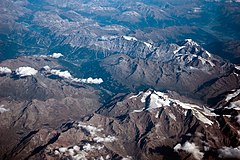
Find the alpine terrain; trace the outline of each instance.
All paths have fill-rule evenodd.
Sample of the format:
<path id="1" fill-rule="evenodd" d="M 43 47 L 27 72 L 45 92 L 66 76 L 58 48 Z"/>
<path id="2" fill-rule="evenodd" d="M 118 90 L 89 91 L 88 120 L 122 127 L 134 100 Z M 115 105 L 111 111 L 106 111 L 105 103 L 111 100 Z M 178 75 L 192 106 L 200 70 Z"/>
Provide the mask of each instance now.
<path id="1" fill-rule="evenodd" d="M 234 0 L 87 0 L 0 0 L 0 156 L 1 160 L 197 160 L 240 159 L 240 0 Z"/>

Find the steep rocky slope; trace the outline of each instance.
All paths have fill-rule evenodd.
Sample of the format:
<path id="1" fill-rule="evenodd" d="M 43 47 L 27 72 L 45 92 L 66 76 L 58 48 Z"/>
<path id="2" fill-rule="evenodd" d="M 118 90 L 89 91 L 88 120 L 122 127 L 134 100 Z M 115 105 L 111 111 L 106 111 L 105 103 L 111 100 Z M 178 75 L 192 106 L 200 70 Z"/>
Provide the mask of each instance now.
<path id="1" fill-rule="evenodd" d="M 137 52 L 141 56 L 140 52 L 146 53 L 151 45 L 158 46 L 160 42 L 175 42 L 190 37 L 196 40 L 202 45 L 215 44 L 219 48 L 224 47 L 223 51 L 229 47 L 220 45 L 222 42 L 239 40 L 239 14 L 238 10 L 240 3 L 237 1 L 204 1 L 200 0 L 192 1 L 185 0 L 173 1 L 166 0 L 156 1 L 134 0 L 130 2 L 126 1 L 119 1 L 104 0 L 98 1 L 92 0 L 88 1 L 82 0 L 77 1 L 53 0 L 44 1 L 24 0 L 19 1 L 7 0 L 1 0 L 0 31 L 0 51 L 1 59 L 12 58 L 16 55 L 49 53 L 61 50 L 69 59 L 76 61 L 85 57 L 100 58 L 110 53 L 121 52 Z M 129 44 L 132 47 L 127 47 L 126 40 L 122 37 L 128 37 L 131 36 L 145 43 L 149 47 L 145 47 L 137 42 L 133 42 Z M 233 62 L 238 63 L 238 59 L 231 56 L 225 56 L 224 58 L 229 59 Z M 86 54 L 86 50 L 98 52 L 98 56 Z M 231 49 L 233 55 L 238 54 L 237 49 Z M 215 51 L 213 46 L 211 50 L 220 55 L 222 54 Z M 142 49 L 137 49 L 140 44 Z"/>
<path id="2" fill-rule="evenodd" d="M 0 119 L 2 123 L 0 133 L 0 156 L 4 159 L 140 159 L 200 159 L 239 158 L 239 129 L 239 67 L 226 62 L 220 58 L 209 53 L 193 41 L 188 40 L 178 45 L 172 43 L 167 51 L 157 55 L 153 54 L 148 57 L 139 57 L 135 55 L 118 54 L 109 56 L 96 64 L 89 65 L 87 70 L 84 64 L 78 66 L 70 65 L 62 58 L 62 54 L 58 53 L 48 56 L 37 56 L 21 57 L 0 62 L 0 77 L 1 81 L 0 88 Z M 73 74 L 76 67 L 85 74 L 93 74 L 95 78 L 78 77 L 78 74 Z M 116 90 L 121 86 L 118 81 L 129 90 Z M 149 87 L 155 89 L 143 89 Z M 102 72 L 107 74 L 94 73 Z M 163 53 L 167 55 L 161 57 Z M 155 79 L 159 79 L 157 83 Z"/>
<path id="3" fill-rule="evenodd" d="M 239 21 L 239 0 L 149 0 L 44 0 L 40 1 L 32 0 L 0 0 L 0 159 L 7 160 L 76 160 L 95 159 L 130 160 L 175 159 L 196 160 L 240 159 L 240 100 Z"/>
<path id="4" fill-rule="evenodd" d="M 120 83 L 136 90 L 142 89 L 153 88 L 159 90 L 171 90 L 192 97 L 198 98 L 206 102 L 219 96 L 224 93 L 233 89 L 239 88 L 239 70 L 233 65 L 210 53 L 195 42 L 190 39 L 188 39 L 178 44 L 163 44 L 147 55 L 141 54 L 141 56 L 128 54 L 118 54 L 109 56 L 102 61 L 101 66 L 108 72 Z"/>
<path id="5" fill-rule="evenodd" d="M 1 132 L 1 139 L 0 156 L 4 159 L 23 159 L 29 156 L 30 157 L 35 154 L 34 148 L 40 147 L 59 134 L 56 132 L 50 133 L 55 129 L 59 128 L 69 121 L 79 120 L 87 115 L 89 115 L 96 111 L 101 104 L 99 101 L 98 91 L 89 86 L 82 84 L 78 84 L 65 79 L 58 78 L 47 74 L 44 66 L 48 65 L 49 68 L 63 68 L 55 60 L 51 58 L 22 57 L 15 60 L 9 60 L 1 63 L 1 65 L 8 66 L 14 71 L 10 73 L 1 73 L 1 83 L 0 87 L 1 103 Z M 23 65 L 27 70 L 22 70 L 21 75 L 18 75 L 17 69 L 20 69 Z M 39 139 L 32 140 L 33 135 L 46 136 Z M 39 72 L 32 72 L 32 76 L 25 73 L 30 73 L 34 69 Z"/>

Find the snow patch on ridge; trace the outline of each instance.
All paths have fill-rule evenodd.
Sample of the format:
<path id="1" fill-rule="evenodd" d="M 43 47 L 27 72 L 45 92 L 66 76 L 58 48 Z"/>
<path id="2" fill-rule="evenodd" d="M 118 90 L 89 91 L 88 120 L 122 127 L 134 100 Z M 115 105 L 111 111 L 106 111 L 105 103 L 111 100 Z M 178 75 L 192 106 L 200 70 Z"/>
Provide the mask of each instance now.
<path id="1" fill-rule="evenodd" d="M 0 67 L 0 74 L 8 74 L 12 73 L 11 69 L 7 67 Z"/>
<path id="2" fill-rule="evenodd" d="M 156 94 L 151 94 L 150 99 L 151 99 L 150 102 L 149 109 L 159 108 L 165 106 L 169 106 L 171 102 L 170 99 L 166 98 L 167 97 L 158 98 L 160 97 Z"/>
<path id="3" fill-rule="evenodd" d="M 175 122 L 176 120 L 176 116 L 172 113 L 167 114 L 171 117 L 169 118 L 172 118 Z"/>
<path id="4" fill-rule="evenodd" d="M 209 56 L 207 57 L 212 57 L 212 55 L 207 51 L 204 52 Z"/>
<path id="5" fill-rule="evenodd" d="M 191 110 L 193 114 L 197 119 L 205 124 L 212 125 L 214 122 L 210 120 L 207 116 L 211 117 L 212 116 L 217 116 L 216 114 L 212 112 L 212 110 L 206 107 L 201 107 L 195 104 L 185 103 L 175 99 L 170 98 L 168 95 L 162 92 L 158 92 L 154 91 L 153 92 L 149 91 L 146 92 L 141 94 L 141 102 L 145 103 L 146 102 L 146 98 L 148 97 L 150 98 L 150 102 L 147 108 L 139 109 L 140 110 L 135 110 L 132 112 L 141 112 L 145 110 L 152 110 L 157 108 L 166 107 L 170 107 L 174 106 L 174 107 L 178 106 L 185 110 Z M 168 115 L 174 120 L 176 120 L 176 117 L 172 113 Z M 158 115 L 154 116 L 158 118 Z M 138 97 L 140 97 L 139 95 Z"/>
<path id="6" fill-rule="evenodd" d="M 175 51 L 174 49 L 173 53 L 176 54 L 182 49 L 186 47 L 187 46 L 182 46 L 178 47 Z"/>
<path id="7" fill-rule="evenodd" d="M 215 65 L 212 61 L 208 59 L 209 58 L 212 58 L 211 52 L 210 54 L 207 50 L 204 50 L 204 52 L 207 56 L 208 58 L 207 59 L 205 57 L 197 56 L 200 61 L 201 61 L 203 65 L 207 63 L 209 63 L 213 68 Z M 186 39 L 187 44 L 191 46 L 195 46 L 200 47 L 200 45 L 191 39 Z M 197 50 L 198 50 L 198 48 L 194 48 Z"/>
<path id="8" fill-rule="evenodd" d="M 142 42 L 149 48 L 152 48 L 154 46 L 151 44 L 146 42 Z"/>
<path id="9" fill-rule="evenodd" d="M 228 102 L 233 98 L 234 98 L 240 94 L 240 89 L 237 90 L 233 93 L 227 95 L 225 101 Z"/>
<path id="10" fill-rule="evenodd" d="M 200 45 L 191 39 L 185 39 L 185 42 L 190 45 L 193 46 L 198 46 Z"/>
<path id="11" fill-rule="evenodd" d="M 4 108 L 4 105 L 1 105 L 0 107 L 0 111 L 1 115 L 2 113 L 10 111 L 10 109 L 8 109 Z"/>
<path id="12" fill-rule="evenodd" d="M 228 106 L 224 108 L 229 109 L 240 110 L 240 100 L 232 102 L 231 102 L 229 106 Z"/>
<path id="13" fill-rule="evenodd" d="M 235 64 L 235 69 L 240 70 L 240 66 L 236 65 Z"/>
<path id="14" fill-rule="evenodd" d="M 137 38 L 129 36 L 123 36 L 124 39 L 130 41 L 137 41 Z"/>
<path id="15" fill-rule="evenodd" d="M 131 99 L 136 98 L 140 96 L 143 92 L 142 91 L 140 92 L 136 95 L 134 95 L 128 98 Z"/>
<path id="16" fill-rule="evenodd" d="M 133 113 L 138 113 L 144 111 L 144 109 L 141 109 L 137 110 L 133 110 Z"/>
<path id="17" fill-rule="evenodd" d="M 123 36 L 124 39 L 128 41 L 138 41 L 138 39 L 134 37 L 128 36 Z M 144 41 L 139 41 L 141 42 L 149 48 L 152 48 L 154 46 L 152 44 Z"/>
<path id="18" fill-rule="evenodd" d="M 158 111 L 155 116 L 155 118 L 159 118 L 160 112 L 161 111 Z"/>
<path id="19" fill-rule="evenodd" d="M 202 62 L 203 65 L 208 63 L 213 67 L 216 65 L 211 61 L 206 59 L 199 56 L 198 55 L 198 59 Z"/>
<path id="20" fill-rule="evenodd" d="M 151 94 L 151 91 L 146 91 L 148 92 L 144 92 L 141 99 L 141 102 L 144 103 L 146 102 L 146 98 Z"/>

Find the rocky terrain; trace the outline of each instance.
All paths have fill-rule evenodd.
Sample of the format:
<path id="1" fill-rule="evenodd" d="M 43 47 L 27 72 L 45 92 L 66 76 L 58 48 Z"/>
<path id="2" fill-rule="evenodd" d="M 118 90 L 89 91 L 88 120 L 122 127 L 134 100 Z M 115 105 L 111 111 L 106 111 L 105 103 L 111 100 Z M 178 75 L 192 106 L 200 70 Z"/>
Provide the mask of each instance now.
<path id="1" fill-rule="evenodd" d="M 41 1 L 29 0 L 0 0 L 0 159 L 7 160 L 104 160 L 153 160 L 157 159 L 170 160 L 197 160 L 240 159 L 240 99 L 239 22 L 239 0 L 160 0 L 154 0 L 150 2 L 145 0 L 88 0 L 45 0 Z"/>
<path id="2" fill-rule="evenodd" d="M 95 66 L 88 66 L 89 69 L 84 71 L 85 63 L 80 66 L 69 65 L 60 52 L 47 56 L 43 55 L 25 56 L 0 62 L 1 91 L 0 95 L 1 99 L 0 116 L 1 121 L 0 156 L 5 160 L 14 159 L 208 159 L 229 158 L 238 159 L 240 151 L 239 102 L 239 67 L 227 62 L 205 50 L 195 42 L 189 39 L 179 44 L 164 44 L 153 53 L 144 58 L 137 55 L 118 54 L 111 55 L 100 61 L 98 70 L 94 70 Z M 85 76 L 87 71 L 94 77 L 79 77 L 81 70 Z M 76 66 L 79 71 L 74 73 Z M 120 90 L 120 86 L 126 86 Z"/>
<path id="3" fill-rule="evenodd" d="M 46 1 L 22 0 L 18 1 L 6 0 L 1 0 L 0 35 L 0 51 L 1 59 L 12 58 L 17 55 L 36 54 L 49 54 L 61 50 L 66 56 L 66 58 L 77 63 L 84 58 L 98 59 L 117 52 L 152 52 L 151 46 L 158 47 L 161 42 L 171 42 L 176 43 L 190 37 L 203 46 L 217 46 L 208 48 L 213 53 L 220 55 L 230 47 L 236 48 L 236 44 L 227 42 L 239 40 L 239 7 L 240 3 L 237 1 L 214 1 L 196 0 L 192 1 L 180 0 L 176 1 L 174 0 L 150 1 L 139 0 L 125 1 L 120 0 L 114 1 L 106 0 L 96 1 L 94 0 L 90 1 L 80 0 L 76 1 L 54 0 Z M 235 63 L 239 62 L 236 58 L 229 55 L 224 57 Z M 125 42 L 130 39 L 137 40 L 143 43 L 134 42 L 130 43 Z M 231 54 L 238 54 L 237 49 L 231 49 Z M 222 48 L 222 43 L 228 46 Z M 145 48 L 143 44 L 148 45 Z"/>

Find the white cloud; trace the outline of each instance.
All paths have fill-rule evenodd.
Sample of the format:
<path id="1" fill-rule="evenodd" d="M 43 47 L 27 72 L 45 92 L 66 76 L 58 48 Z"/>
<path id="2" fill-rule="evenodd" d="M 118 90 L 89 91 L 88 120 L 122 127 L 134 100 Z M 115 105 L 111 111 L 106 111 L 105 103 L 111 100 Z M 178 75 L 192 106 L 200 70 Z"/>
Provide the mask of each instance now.
<path id="1" fill-rule="evenodd" d="M 90 77 L 86 79 L 83 79 L 81 80 L 85 83 L 94 84 L 99 84 L 103 82 L 104 81 L 100 78 L 98 78 L 92 79 L 94 78 Z"/>
<path id="2" fill-rule="evenodd" d="M 75 160 L 89 160 L 86 158 L 87 154 L 85 151 L 81 151 L 83 152 L 80 152 L 73 156 L 71 157 Z"/>
<path id="3" fill-rule="evenodd" d="M 42 68 L 46 70 L 46 71 L 50 71 L 52 69 L 47 65 Z"/>
<path id="4" fill-rule="evenodd" d="M 88 143 L 83 146 L 83 150 L 88 151 L 90 151 L 94 149 L 94 146 L 93 146 Z"/>
<path id="5" fill-rule="evenodd" d="M 83 148 L 84 151 L 89 151 L 96 150 L 100 150 L 104 148 L 104 146 L 95 146 L 88 143 L 84 145 Z"/>
<path id="6" fill-rule="evenodd" d="M 97 137 L 93 138 L 93 140 L 99 143 L 100 142 L 113 142 L 117 140 L 117 138 L 113 136 L 109 136 L 105 137 Z"/>
<path id="7" fill-rule="evenodd" d="M 89 154 L 84 150 L 86 147 L 89 147 L 90 146 L 85 146 L 85 148 L 83 145 L 83 150 L 78 146 L 74 145 L 76 146 L 73 146 L 73 148 L 65 147 L 55 148 L 54 150 L 54 154 L 56 155 L 60 155 L 66 157 L 64 156 L 69 156 L 67 157 L 71 156 L 71 159 L 78 160 L 87 160 L 86 156 Z M 101 146 L 98 146 L 94 148 L 94 149 L 98 150 L 96 149 L 102 149 L 103 147 L 101 148 Z M 88 149 L 90 148 L 87 148 L 87 150 Z M 91 151 L 90 149 L 89 151 Z M 91 148 L 91 145 L 90 147 Z"/>
<path id="8" fill-rule="evenodd" d="M 54 69 L 50 71 L 51 74 L 56 75 L 60 77 L 68 79 L 72 79 L 72 75 L 67 71 L 62 71 Z"/>
<path id="9" fill-rule="evenodd" d="M 71 75 L 69 71 L 64 71 L 53 69 L 51 71 L 49 66 L 46 66 L 42 68 L 46 69 L 45 70 L 50 72 L 51 74 L 56 75 L 63 78 L 71 80 L 74 82 L 77 82 L 91 84 L 99 84 L 103 83 L 103 82 L 102 78 L 94 78 L 90 77 L 86 79 L 76 78 L 75 78 Z"/>
<path id="10" fill-rule="evenodd" d="M 31 67 L 18 67 L 20 68 L 16 69 L 16 75 L 19 75 L 20 77 L 31 76 L 37 74 L 38 71 Z"/>
<path id="11" fill-rule="evenodd" d="M 218 150 L 219 156 L 221 158 L 235 158 L 240 159 L 240 146 L 239 146 L 235 148 L 231 147 L 223 147 L 223 148 Z"/>
<path id="12" fill-rule="evenodd" d="M 95 78 L 95 79 L 91 77 L 90 77 L 86 79 L 82 79 L 76 78 L 72 79 L 72 81 L 77 82 L 85 83 L 92 84 L 99 84 L 103 83 L 103 80 L 100 78 Z"/>
<path id="13" fill-rule="evenodd" d="M 50 55 L 50 57 L 55 58 L 57 58 L 55 59 L 65 56 L 63 54 L 59 53 L 52 53 L 54 54 Z"/>
<path id="14" fill-rule="evenodd" d="M 60 149 L 59 147 L 59 151 L 62 153 L 65 153 L 68 149 L 66 147 L 62 147 Z"/>
<path id="15" fill-rule="evenodd" d="M 10 74 L 12 72 L 11 69 L 10 69 L 7 67 L 0 67 L 0 74 Z"/>
<path id="16" fill-rule="evenodd" d="M 97 131 L 98 132 L 100 132 L 104 129 L 101 128 L 98 128 L 94 126 L 84 124 L 84 123 L 79 122 L 78 126 L 87 130 L 91 135 L 95 135 Z"/>
<path id="17" fill-rule="evenodd" d="M 186 151 L 187 152 L 192 154 L 195 159 L 200 160 L 203 158 L 204 154 L 205 153 L 200 152 L 199 147 L 194 144 L 195 143 L 189 143 L 188 141 L 186 142 L 182 145 L 181 144 L 177 144 L 174 148 L 175 151 L 182 150 Z"/>
<path id="18" fill-rule="evenodd" d="M 76 151 L 80 151 L 80 147 L 76 145 L 72 147 L 74 148 L 73 149 Z"/>
<path id="19" fill-rule="evenodd" d="M 49 56 L 45 55 L 40 55 L 39 57 L 43 58 L 47 58 Z"/>
<path id="20" fill-rule="evenodd" d="M 75 153 L 74 149 L 68 149 L 68 152 L 72 157 Z"/>

